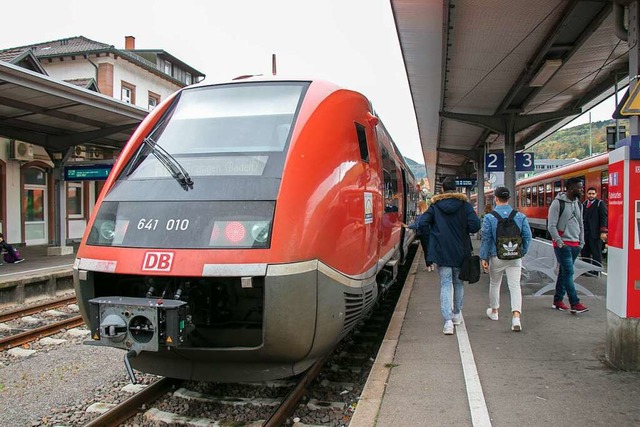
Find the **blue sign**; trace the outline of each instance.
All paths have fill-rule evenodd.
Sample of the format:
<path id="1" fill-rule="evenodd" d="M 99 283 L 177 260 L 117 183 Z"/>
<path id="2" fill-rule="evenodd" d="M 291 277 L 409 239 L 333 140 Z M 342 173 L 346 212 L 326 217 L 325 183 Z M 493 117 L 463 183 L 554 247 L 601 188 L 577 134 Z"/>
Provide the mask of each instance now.
<path id="1" fill-rule="evenodd" d="M 485 155 L 485 172 L 504 172 L 504 153 L 490 153 Z"/>
<path id="2" fill-rule="evenodd" d="M 535 167 L 534 162 L 534 153 L 516 153 L 515 162 L 515 170 L 519 172 L 528 171 L 534 171 Z"/>
<path id="3" fill-rule="evenodd" d="M 455 180 L 457 188 L 458 187 L 467 187 L 471 188 L 476 187 L 477 183 L 477 179 L 475 178 L 458 178 Z"/>
<path id="4" fill-rule="evenodd" d="M 109 164 L 98 164 L 94 165 L 88 165 L 66 166 L 64 168 L 64 181 L 93 181 L 106 180 L 110 171 L 111 171 L 113 165 Z"/>

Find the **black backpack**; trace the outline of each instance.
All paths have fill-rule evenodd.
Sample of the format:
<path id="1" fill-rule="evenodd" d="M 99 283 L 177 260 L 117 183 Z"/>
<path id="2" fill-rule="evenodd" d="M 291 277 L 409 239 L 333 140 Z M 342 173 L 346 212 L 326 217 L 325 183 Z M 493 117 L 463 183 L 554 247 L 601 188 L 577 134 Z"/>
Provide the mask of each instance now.
<path id="1" fill-rule="evenodd" d="M 497 257 L 502 260 L 509 260 L 521 258 L 523 257 L 522 245 L 523 241 L 520 229 L 514 219 L 517 213 L 517 210 L 513 210 L 508 217 L 504 218 L 494 211 L 489 212 L 498 220 L 496 231 L 496 243 Z"/>

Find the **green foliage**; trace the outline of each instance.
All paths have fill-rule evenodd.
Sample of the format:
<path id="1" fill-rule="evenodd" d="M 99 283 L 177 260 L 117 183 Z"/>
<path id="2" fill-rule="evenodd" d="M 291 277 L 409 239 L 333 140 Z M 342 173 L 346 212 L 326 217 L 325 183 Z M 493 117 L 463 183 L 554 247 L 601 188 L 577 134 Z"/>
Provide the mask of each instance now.
<path id="1" fill-rule="evenodd" d="M 589 156 L 589 143 L 591 138 L 591 153 L 593 154 L 606 152 L 606 126 L 616 125 L 614 120 L 606 120 L 579 125 L 568 129 L 561 130 L 551 135 L 541 142 L 532 147 L 530 151 L 535 152 L 535 159 L 557 159 L 584 158 Z M 620 120 L 618 125 L 625 126 L 629 130 L 628 120 Z"/>

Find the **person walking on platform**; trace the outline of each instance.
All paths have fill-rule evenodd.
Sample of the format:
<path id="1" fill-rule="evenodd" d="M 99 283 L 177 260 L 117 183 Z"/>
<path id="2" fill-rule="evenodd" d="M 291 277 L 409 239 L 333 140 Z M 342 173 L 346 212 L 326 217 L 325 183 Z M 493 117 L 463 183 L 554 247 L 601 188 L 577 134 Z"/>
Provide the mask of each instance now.
<path id="1" fill-rule="evenodd" d="M 563 303 L 564 295 L 568 294 L 569 302 L 571 306 L 570 310 L 573 314 L 587 312 L 588 308 L 579 301 L 574 283 L 574 263 L 584 245 L 584 226 L 582 216 L 582 205 L 580 200 L 584 190 L 582 181 L 577 178 L 571 178 L 566 181 L 566 192 L 558 195 L 550 205 L 548 213 L 548 230 L 553 241 L 554 252 L 559 265 L 559 271 L 552 308 L 562 311 L 570 309 Z"/>
<path id="2" fill-rule="evenodd" d="M 587 189 L 587 199 L 583 203 L 583 215 L 585 243 L 582 249 L 581 256 L 594 265 L 602 266 L 602 243 L 607 241 L 607 209 L 606 205 L 603 201 L 596 198 L 597 190 L 593 186 Z M 599 276 L 598 272 L 594 271 L 586 274 L 595 277 Z"/>
<path id="3" fill-rule="evenodd" d="M 427 261 L 428 265 L 436 264 L 440 282 L 440 302 L 441 314 L 444 320 L 443 334 L 448 335 L 454 334 L 454 325 L 461 325 L 464 292 L 463 281 L 459 279 L 460 268 L 463 262 L 465 243 L 466 238 L 470 248 L 471 242 L 469 234 L 480 230 L 480 221 L 472 206 L 467 200 L 466 195 L 456 192 L 456 186 L 455 179 L 448 177 L 442 182 L 443 193 L 431 198 L 431 205 L 425 214 L 421 217 L 419 225 L 421 229 L 426 226 L 430 226 Z"/>
<path id="4" fill-rule="evenodd" d="M 522 330 L 521 318 L 522 306 L 522 298 L 520 282 L 522 263 L 522 258 L 527 252 L 532 237 L 531 230 L 525 215 L 513 209 L 508 203 L 510 196 L 510 191 L 505 187 L 499 187 L 494 191 L 496 206 L 494 210 L 484 216 L 482 224 L 482 238 L 480 254 L 481 264 L 484 270 L 489 270 L 490 279 L 489 296 L 489 307 L 486 315 L 492 320 L 499 320 L 498 311 L 500 304 L 500 289 L 504 272 L 506 275 L 511 299 L 512 321 L 511 330 L 518 332 Z"/>

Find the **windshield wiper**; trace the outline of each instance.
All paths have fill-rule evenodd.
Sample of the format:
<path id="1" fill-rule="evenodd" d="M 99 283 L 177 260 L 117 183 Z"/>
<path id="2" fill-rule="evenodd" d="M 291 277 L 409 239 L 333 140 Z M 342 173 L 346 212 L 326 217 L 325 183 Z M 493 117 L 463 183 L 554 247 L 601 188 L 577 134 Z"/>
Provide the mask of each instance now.
<path id="1" fill-rule="evenodd" d="M 189 189 L 193 189 L 194 184 L 189 174 L 179 162 L 162 147 L 155 142 L 150 136 L 141 141 L 150 148 L 151 152 L 162 165 L 169 171 L 171 175 L 181 186 L 185 191 L 189 191 Z"/>

